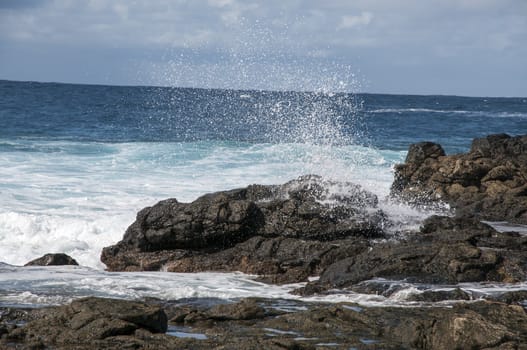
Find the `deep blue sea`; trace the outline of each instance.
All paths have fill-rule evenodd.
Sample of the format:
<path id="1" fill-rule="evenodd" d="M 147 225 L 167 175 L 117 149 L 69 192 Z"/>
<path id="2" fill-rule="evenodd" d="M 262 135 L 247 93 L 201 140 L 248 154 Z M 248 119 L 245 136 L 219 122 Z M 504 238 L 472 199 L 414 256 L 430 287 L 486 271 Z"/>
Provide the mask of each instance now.
<path id="1" fill-rule="evenodd" d="M 203 275 L 201 284 L 168 273 L 163 283 L 174 281 L 180 286 L 178 294 L 168 294 L 166 284 L 152 292 L 151 274 L 128 278 L 125 284 L 119 283 L 120 275 L 105 273 L 99 259 L 101 248 L 117 242 L 140 209 L 170 196 L 188 202 L 207 192 L 234 188 L 254 183 L 282 183 L 304 174 L 314 173 L 333 179 L 357 182 L 378 195 L 384 210 L 402 225 L 417 225 L 426 214 L 385 199 L 393 178 L 392 165 L 404 161 L 409 144 L 425 140 L 439 142 L 449 154 L 469 150 L 471 139 L 494 133 L 527 134 L 527 98 L 509 98 L 249 91 L 148 87 L 127 87 L 0 81 L 0 262 L 6 263 L 0 278 L 0 302 L 7 300 L 48 303 L 63 300 L 64 292 L 49 292 L 50 276 L 39 278 L 42 272 L 8 275 L 26 262 L 49 252 L 64 252 L 74 257 L 84 267 L 73 270 L 70 283 L 53 283 L 94 294 L 136 296 L 149 289 L 154 297 L 205 296 L 223 297 L 252 295 L 254 290 L 280 295 L 286 292 L 278 286 L 276 291 L 236 275 Z M 49 286 L 15 287 L 39 282 Z M 73 281 L 84 275 L 78 287 Z"/>

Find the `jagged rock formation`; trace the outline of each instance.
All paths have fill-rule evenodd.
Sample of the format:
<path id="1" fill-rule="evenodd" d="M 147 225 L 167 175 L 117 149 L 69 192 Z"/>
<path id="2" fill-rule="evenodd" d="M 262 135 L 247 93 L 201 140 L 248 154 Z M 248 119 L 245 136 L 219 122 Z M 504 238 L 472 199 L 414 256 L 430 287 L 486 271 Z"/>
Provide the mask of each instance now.
<path id="1" fill-rule="evenodd" d="M 385 215 L 377 207 L 377 197 L 352 183 L 339 183 L 326 181 L 317 176 L 305 176 L 282 185 L 267 186 L 254 185 L 241 189 L 207 194 L 190 203 L 179 203 L 175 198 L 162 201 L 139 212 L 136 220 L 127 230 L 121 242 L 103 250 L 101 260 L 107 265 L 109 270 L 157 270 L 162 268 L 170 271 L 191 272 L 214 270 L 219 271 L 241 271 L 265 275 L 275 282 L 289 282 L 303 280 L 311 274 L 318 272 L 335 259 L 352 254 L 366 247 L 365 238 L 383 237 L 383 227 L 386 223 Z"/>
<path id="2" fill-rule="evenodd" d="M 405 163 L 395 166 L 395 178 L 392 188 L 392 195 L 409 202 L 420 204 L 441 201 L 448 203 L 461 215 L 475 216 L 481 219 L 496 221 L 506 220 L 512 222 L 527 224 L 527 135 L 514 137 L 503 134 L 497 134 L 474 140 L 468 153 L 447 156 L 440 145 L 428 141 L 411 145 Z"/>

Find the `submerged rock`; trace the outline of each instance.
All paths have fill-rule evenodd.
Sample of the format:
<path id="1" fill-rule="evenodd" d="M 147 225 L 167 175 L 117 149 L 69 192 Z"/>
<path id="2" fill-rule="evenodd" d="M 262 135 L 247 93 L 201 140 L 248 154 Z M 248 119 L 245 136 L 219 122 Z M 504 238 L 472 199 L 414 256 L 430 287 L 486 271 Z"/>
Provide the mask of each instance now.
<path id="1" fill-rule="evenodd" d="M 459 215 L 474 215 L 481 219 L 496 221 L 506 221 L 527 224 L 527 135 L 512 137 L 505 134 L 497 134 L 474 140 L 469 153 L 446 156 L 440 145 L 428 142 L 411 145 L 405 163 L 395 166 L 395 177 L 391 191 L 393 196 L 412 203 L 420 204 L 438 201 L 446 202 L 456 209 Z"/>
<path id="2" fill-rule="evenodd" d="M 33 260 L 25 264 L 24 266 L 42 266 L 65 265 L 79 265 L 76 260 L 66 254 L 62 253 L 57 253 L 53 254 L 46 254 L 39 258 Z"/>
<path id="3" fill-rule="evenodd" d="M 311 175 L 302 177 L 282 185 L 253 185 L 240 189 L 207 194 L 190 203 L 180 203 L 174 199 L 162 201 L 139 212 L 136 220 L 127 230 L 121 242 L 102 251 L 101 260 L 111 270 L 157 270 L 162 268 L 171 271 L 195 272 L 212 270 L 221 271 L 241 271 L 273 276 L 275 281 L 291 282 L 300 280 L 328 265 L 331 259 L 346 256 L 338 241 L 352 240 L 346 244 L 357 245 L 357 249 L 346 248 L 353 253 L 365 247 L 363 238 L 382 237 L 386 218 L 382 211 L 377 208 L 378 197 L 355 184 L 326 181 L 319 177 Z M 286 273 L 287 278 L 279 278 Z"/>

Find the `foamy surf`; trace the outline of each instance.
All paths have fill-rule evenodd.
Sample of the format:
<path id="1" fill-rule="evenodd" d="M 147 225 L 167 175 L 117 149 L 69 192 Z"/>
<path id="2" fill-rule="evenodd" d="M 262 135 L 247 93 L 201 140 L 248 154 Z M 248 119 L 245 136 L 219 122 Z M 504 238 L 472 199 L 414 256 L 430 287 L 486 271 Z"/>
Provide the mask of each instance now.
<path id="1" fill-rule="evenodd" d="M 256 281 L 254 276 L 241 273 L 212 273 L 124 272 L 107 272 L 86 267 L 72 266 L 48 267 L 23 267 L 0 264 L 0 306 L 28 306 L 35 307 L 64 304 L 78 298 L 89 296 L 134 300 L 148 298 L 157 298 L 163 300 L 172 300 L 196 298 L 231 300 L 250 297 L 310 302 L 344 302 L 357 303 L 364 306 L 403 306 L 412 307 L 434 305 L 426 302 L 408 301 L 409 296 L 427 291 L 446 291 L 458 288 L 471 294 L 475 300 L 483 297 L 496 296 L 506 292 L 524 290 L 527 286 L 526 282 L 513 284 L 495 283 L 465 283 L 457 285 L 436 285 L 414 284 L 403 281 L 372 281 L 393 285 L 398 290 L 386 297 L 380 294 L 365 294 L 344 290 L 334 291 L 328 294 L 303 297 L 290 292 L 306 284 L 301 283 L 282 285 L 270 285 Z M 441 303 L 444 307 L 453 304 L 456 300 L 448 300 Z"/>
<path id="2" fill-rule="evenodd" d="M 293 143 L 275 144 L 253 144 L 217 141 L 185 143 L 97 143 L 62 141 L 24 141 L 10 142 L 12 148 L 32 148 L 32 152 L 2 152 L 3 161 L 12 166 L 0 167 L 0 176 L 7 180 L 1 185 L 0 220 L 0 260 L 10 264 L 21 265 L 46 253 L 63 252 L 72 256 L 82 265 L 100 269 L 104 268 L 99 259 L 102 248 L 119 241 L 139 210 L 160 200 L 174 197 L 183 202 L 189 202 L 206 193 L 242 187 L 251 184 L 281 184 L 305 174 L 318 174 L 327 179 L 353 182 L 378 195 L 383 209 L 401 225 L 415 227 L 426 213 L 386 200 L 393 177 L 391 167 L 404 159 L 405 152 L 383 150 L 357 145 L 326 145 Z"/>

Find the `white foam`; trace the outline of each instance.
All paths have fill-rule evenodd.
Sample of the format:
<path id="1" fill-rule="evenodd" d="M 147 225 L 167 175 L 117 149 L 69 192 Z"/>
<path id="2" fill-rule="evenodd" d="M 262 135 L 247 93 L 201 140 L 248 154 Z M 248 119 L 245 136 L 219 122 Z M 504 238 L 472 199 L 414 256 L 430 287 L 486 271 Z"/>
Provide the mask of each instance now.
<path id="1" fill-rule="evenodd" d="M 482 221 L 485 223 L 491 226 L 496 230 L 500 232 L 516 232 L 525 235 L 527 235 L 527 225 L 510 223 L 505 221 L 494 222 L 490 221 Z"/>
<path id="2" fill-rule="evenodd" d="M 405 307 L 430 305 L 426 303 L 406 301 L 407 297 L 424 289 L 423 285 L 392 281 L 396 284 L 401 284 L 406 287 L 389 297 L 373 294 L 363 294 L 340 290 L 328 295 L 319 295 L 304 297 L 289 293 L 295 289 L 304 286 L 304 283 L 284 285 L 270 285 L 255 281 L 253 276 L 240 273 L 178 273 L 156 272 L 124 273 L 115 273 L 77 266 L 43 267 L 19 267 L 2 264 L 0 268 L 0 305 L 31 305 L 35 306 L 63 304 L 80 297 L 93 296 L 127 299 L 137 299 L 152 297 L 168 300 L 187 298 L 208 298 L 235 299 L 249 297 L 296 300 L 308 302 L 344 302 L 357 303 L 364 306 L 401 306 Z M 454 286 L 424 286 L 429 290 L 448 290 L 458 287 L 475 295 L 495 295 L 503 292 L 527 289 L 527 283 L 506 284 L 496 283 L 467 283 Z M 360 308 L 354 310 L 360 312 Z"/>
<path id="3" fill-rule="evenodd" d="M 462 110 L 444 110 L 440 109 L 418 108 L 382 108 L 380 109 L 366 110 L 367 113 L 381 114 L 386 113 L 395 113 L 399 114 L 412 113 L 424 113 L 447 114 L 456 114 L 463 115 L 468 117 L 472 117 L 515 118 L 527 118 L 527 114 L 520 112 L 500 112 L 492 111 Z"/>
<path id="4" fill-rule="evenodd" d="M 0 152 L 0 178 L 4 179 L 0 187 L 1 194 L 0 211 L 0 260 L 12 264 L 21 265 L 46 253 L 62 252 L 70 255 L 82 265 L 102 268 L 99 258 L 102 247 L 118 242 L 139 210 L 160 200 L 172 197 L 187 203 L 206 193 L 246 186 L 253 183 L 268 184 L 280 184 L 305 174 L 318 174 L 328 179 L 354 182 L 375 193 L 382 199 L 386 197 L 393 177 L 390 166 L 404 159 L 404 152 L 382 151 L 362 146 L 346 145 L 286 143 L 280 144 L 254 144 L 218 142 L 172 143 L 133 143 L 111 144 L 41 141 L 20 141 L 14 148 L 32 148 L 34 152 Z M 381 202 L 381 207 L 402 223 L 407 219 L 413 223 L 420 218 L 420 214 L 404 206 Z"/>
<path id="5" fill-rule="evenodd" d="M 56 215 L 9 212 L 2 212 L 0 216 L 0 239 L 2 243 L 0 250 L 2 260 L 14 264 L 22 265 L 35 258 L 47 253 L 63 252 L 72 256 L 82 265 L 103 268 L 99 260 L 100 253 L 103 247 L 113 244 L 121 237 L 125 229 L 133 219 L 133 215 L 106 216 L 90 219 L 79 218 Z"/>

